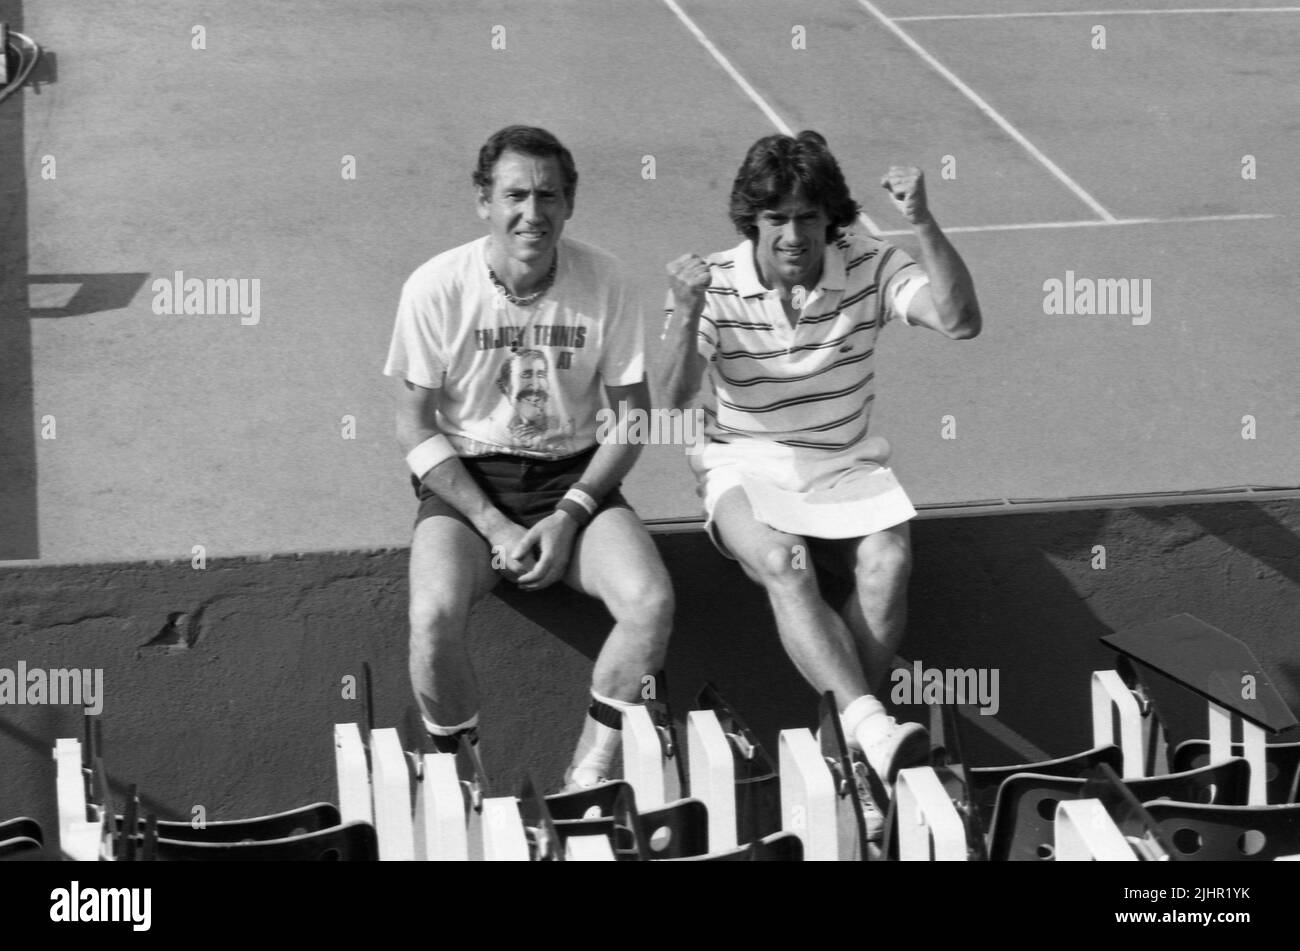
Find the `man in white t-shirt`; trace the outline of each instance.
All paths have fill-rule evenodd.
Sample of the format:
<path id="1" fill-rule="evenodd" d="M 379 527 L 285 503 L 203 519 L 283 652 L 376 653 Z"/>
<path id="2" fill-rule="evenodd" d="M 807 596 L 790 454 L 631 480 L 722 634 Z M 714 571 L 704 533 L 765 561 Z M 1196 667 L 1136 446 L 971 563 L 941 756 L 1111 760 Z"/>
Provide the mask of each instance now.
<path id="1" fill-rule="evenodd" d="M 594 666 L 588 718 L 565 784 L 584 787 L 607 778 L 618 757 L 622 712 L 641 700 L 644 680 L 662 667 L 674 609 L 670 581 L 653 541 L 618 489 L 641 449 L 624 441 L 597 442 L 598 412 L 607 405 L 621 416 L 649 409 L 641 311 L 616 258 L 594 247 L 561 235 L 573 209 L 578 176 L 570 153 L 549 131 L 514 125 L 495 133 L 482 148 L 474 175 L 479 216 L 489 228 L 486 236 L 436 256 L 416 270 L 404 285 L 384 373 L 400 379 L 396 430 L 419 502 L 410 563 L 410 677 L 428 731 L 438 749 L 452 752 L 477 742 L 479 691 L 465 641 L 470 609 L 503 576 L 528 592 L 561 582 L 604 602 L 615 622 Z"/>
<path id="2" fill-rule="evenodd" d="M 766 591 L 785 650 L 814 689 L 835 694 L 848 743 L 861 749 L 883 781 L 891 783 L 899 769 L 929 760 L 928 736 L 920 724 L 897 724 L 877 700 L 904 630 L 911 544 L 906 519 L 916 513 L 888 469 L 889 443 L 869 428 L 878 333 L 888 321 L 927 327 L 956 340 L 978 335 L 981 317 L 970 273 L 929 212 L 921 171 L 911 167 L 892 167 L 882 181 L 920 246 L 920 262 L 879 237 L 852 232 L 859 210 L 823 137 L 807 130 L 798 136 L 772 135 L 753 143 L 735 179 L 730 200 L 731 220 L 744 239 L 739 246 L 703 259 L 689 253 L 671 263 L 663 387 L 670 406 L 684 407 L 705 379 L 705 447 L 691 457 L 714 543 Z M 843 606 L 826 603 L 817 578 L 818 568 L 852 580 L 854 589 Z M 878 836 L 883 818 L 871 808 L 867 823 Z"/>

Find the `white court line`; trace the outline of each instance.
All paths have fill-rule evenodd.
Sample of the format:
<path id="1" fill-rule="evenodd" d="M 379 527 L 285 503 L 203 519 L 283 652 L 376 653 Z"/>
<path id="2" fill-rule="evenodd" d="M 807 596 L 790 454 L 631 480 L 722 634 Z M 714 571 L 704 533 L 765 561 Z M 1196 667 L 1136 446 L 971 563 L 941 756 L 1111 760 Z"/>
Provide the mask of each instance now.
<path id="1" fill-rule="evenodd" d="M 1220 7 L 1216 8 L 1148 9 L 1095 10 L 1091 11 L 1052 11 L 1030 12 L 901 16 L 893 17 L 894 22 L 949 20 L 1005 19 L 1087 16 L 1092 17 L 1130 15 L 1183 14 L 1272 13 L 1300 13 L 1300 7 L 1273 7 L 1241 8 Z"/>
<path id="2" fill-rule="evenodd" d="M 942 228 L 945 234 L 960 233 L 1029 230 L 1037 230 L 1172 224 L 1203 222 L 1216 222 L 1272 219 L 1280 216 L 1273 214 L 1232 214 L 1224 215 L 1189 216 L 1183 217 L 1114 219 L 1107 221 L 1091 219 L 1072 221 L 1019 223 L 946 227 Z M 912 230 L 879 231 L 880 237 L 896 236 L 913 234 Z"/>
<path id="3" fill-rule="evenodd" d="M 1044 166 L 1107 223 L 1116 222 L 1115 217 L 1044 154 L 973 90 L 922 47 L 908 34 L 882 13 L 868 0 L 858 0 L 860 5 L 911 48 L 929 65 L 952 84 L 1000 127 Z"/>
<path id="4" fill-rule="evenodd" d="M 732 78 L 782 134 L 793 137 L 795 133 L 791 128 L 761 96 L 709 39 L 674 0 L 664 0 L 665 4 L 678 18 L 727 73 Z M 864 213 L 859 213 L 859 220 L 872 232 L 879 232 L 878 226 Z"/>

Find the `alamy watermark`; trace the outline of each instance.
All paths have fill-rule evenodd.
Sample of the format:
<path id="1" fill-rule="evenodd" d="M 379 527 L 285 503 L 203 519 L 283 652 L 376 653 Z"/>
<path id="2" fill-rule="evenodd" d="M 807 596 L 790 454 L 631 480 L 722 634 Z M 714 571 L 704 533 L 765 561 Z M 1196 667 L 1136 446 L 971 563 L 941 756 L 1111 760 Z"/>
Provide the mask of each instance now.
<path id="1" fill-rule="evenodd" d="M 925 668 L 919 660 L 913 662 L 911 668 L 899 667 L 891 671 L 891 701 L 897 705 L 919 704 L 934 705 L 979 705 L 981 715 L 994 716 L 1000 708 L 999 681 L 1001 671 L 997 668 Z"/>
<path id="2" fill-rule="evenodd" d="M 134 931 L 149 931 L 151 926 L 151 907 L 152 889 L 148 887 L 83 887 L 74 879 L 67 888 L 57 888 L 51 891 L 50 920 L 57 923 L 104 922 L 130 922 Z"/>
<path id="3" fill-rule="evenodd" d="M 1043 313 L 1050 316 L 1131 316 L 1133 325 L 1142 326 L 1150 323 L 1152 315 L 1152 282 L 1150 278 L 1094 278 L 1076 277 L 1074 270 L 1066 270 L 1064 279 L 1050 278 L 1043 283 Z"/>
<path id="4" fill-rule="evenodd" d="M 87 714 L 98 715 L 103 711 L 103 668 L 28 668 L 26 661 L 19 661 L 15 670 L 0 666 L 0 705 L 72 705 L 84 707 Z"/>
<path id="5" fill-rule="evenodd" d="M 257 325 L 260 320 L 260 278 L 185 278 L 183 271 L 176 271 L 173 278 L 159 278 L 152 281 L 151 288 L 155 295 L 152 304 L 153 314 L 161 315 L 239 316 L 241 324 L 248 326 Z"/>
<path id="6" fill-rule="evenodd" d="M 601 445 L 610 442 L 623 445 L 682 445 L 690 456 L 701 452 L 704 447 L 705 414 L 701 409 L 658 408 L 649 410 L 634 408 L 627 411 L 622 423 L 615 409 L 603 408 L 597 411 L 597 440 Z"/>

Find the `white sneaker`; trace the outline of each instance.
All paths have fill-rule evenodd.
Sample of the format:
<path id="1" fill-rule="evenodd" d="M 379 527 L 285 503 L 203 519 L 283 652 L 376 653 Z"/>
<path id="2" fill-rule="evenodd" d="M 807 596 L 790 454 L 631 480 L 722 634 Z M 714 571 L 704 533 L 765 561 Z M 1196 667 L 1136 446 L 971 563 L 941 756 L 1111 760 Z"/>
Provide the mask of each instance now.
<path id="1" fill-rule="evenodd" d="M 580 768 L 571 764 L 566 770 L 563 781 L 562 793 L 571 793 L 586 790 L 610 781 L 608 777 L 596 774 L 593 770 Z"/>
<path id="2" fill-rule="evenodd" d="M 929 734 L 925 727 L 911 722 L 900 724 L 892 717 L 887 717 L 888 726 L 870 746 L 864 747 L 862 751 L 871 767 L 884 783 L 892 785 L 900 769 L 928 764 L 931 755 Z"/>

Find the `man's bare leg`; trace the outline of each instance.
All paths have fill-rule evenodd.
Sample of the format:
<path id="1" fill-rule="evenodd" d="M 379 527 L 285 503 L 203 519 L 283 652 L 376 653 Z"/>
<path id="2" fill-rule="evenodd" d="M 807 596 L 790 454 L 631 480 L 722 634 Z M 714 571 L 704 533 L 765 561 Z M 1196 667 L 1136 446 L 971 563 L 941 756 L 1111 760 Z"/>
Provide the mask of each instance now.
<path id="1" fill-rule="evenodd" d="M 570 786 L 585 786 L 609 777 L 620 748 L 622 710 L 642 700 L 643 677 L 654 674 L 662 667 L 672 626 L 674 599 L 670 579 L 653 542 L 639 518 L 627 508 L 610 508 L 599 513 L 578 537 L 565 580 L 572 588 L 602 601 L 616 621 L 596 660 L 592 682 L 593 705 L 577 747 L 567 781 Z"/>
<path id="2" fill-rule="evenodd" d="M 856 588 L 840 614 L 854 635 L 870 691 L 879 695 L 887 682 L 893 659 L 901 644 L 907 622 L 907 590 L 911 566 L 910 526 L 906 522 L 858 540 L 851 554 Z"/>
<path id="3" fill-rule="evenodd" d="M 843 618 L 826 604 L 820 592 L 807 543 L 803 538 L 778 531 L 756 519 L 744 490 L 737 487 L 725 492 L 715 506 L 713 517 L 723 542 L 749 576 L 767 591 L 783 646 L 808 683 L 818 692 L 832 691 L 849 740 L 863 749 L 872 765 L 889 782 L 898 769 L 928 755 L 928 737 L 910 724 L 898 727 L 871 690 L 855 637 Z M 868 574 L 872 593 L 880 580 L 874 570 Z M 803 545 L 802 558 L 795 559 L 796 547 Z M 865 646 L 877 653 L 884 649 L 869 643 Z M 873 556 L 880 542 L 868 546 Z"/>
<path id="4" fill-rule="evenodd" d="M 843 620 L 821 597 L 807 541 L 802 537 L 781 532 L 755 519 L 747 495 L 738 487 L 725 492 L 715 506 L 713 517 L 721 539 L 749 577 L 767 591 L 783 646 L 800 673 L 818 693 L 832 691 L 841 710 L 854 700 L 869 692 L 854 640 Z"/>
<path id="5" fill-rule="evenodd" d="M 496 584 L 487 542 L 465 524 L 446 516 L 432 516 L 421 521 L 414 532 L 410 562 L 410 609 L 409 674 L 426 725 L 449 729 L 470 722 L 479 712 L 479 694 L 465 639 L 471 607 Z"/>

